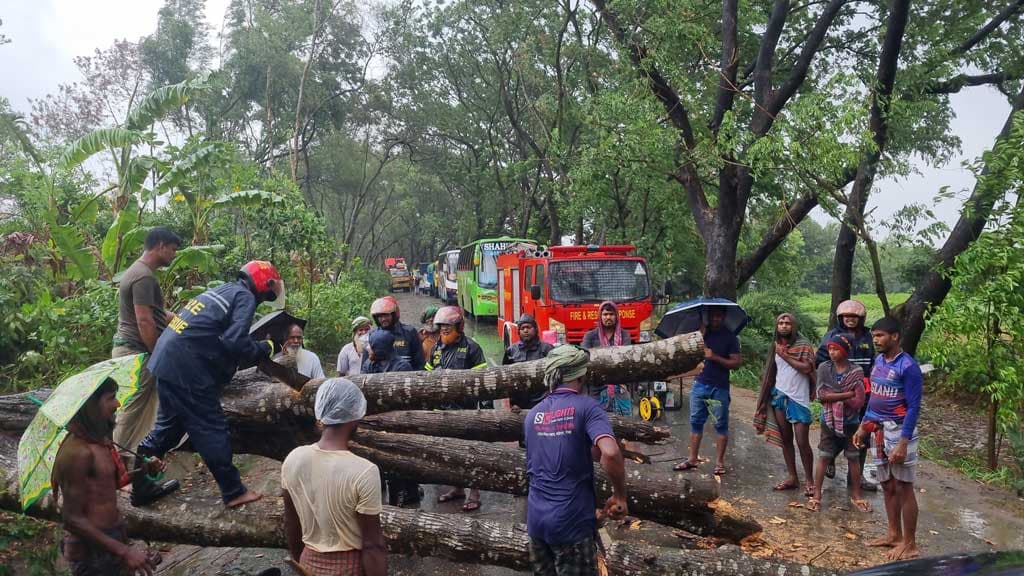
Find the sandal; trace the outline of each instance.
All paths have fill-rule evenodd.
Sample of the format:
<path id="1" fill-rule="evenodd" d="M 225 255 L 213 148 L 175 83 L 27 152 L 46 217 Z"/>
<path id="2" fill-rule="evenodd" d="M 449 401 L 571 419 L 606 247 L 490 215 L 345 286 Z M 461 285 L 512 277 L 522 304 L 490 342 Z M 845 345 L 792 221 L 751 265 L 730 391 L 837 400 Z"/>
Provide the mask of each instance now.
<path id="1" fill-rule="evenodd" d="M 797 482 L 793 482 L 786 480 L 782 481 L 774 486 L 773 490 L 778 491 L 796 490 L 799 486 Z"/>
<path id="2" fill-rule="evenodd" d="M 465 512 L 471 512 L 480 509 L 481 505 L 480 500 L 467 500 L 461 509 Z"/>
<path id="3" fill-rule="evenodd" d="M 713 471 L 713 474 L 717 476 L 721 476 L 726 475 L 727 471 L 725 466 L 723 465 L 716 465 Z"/>
<path id="4" fill-rule="evenodd" d="M 851 498 L 850 501 L 859 511 L 867 513 L 872 511 L 872 506 L 867 500 L 863 499 L 857 499 Z"/>
<path id="5" fill-rule="evenodd" d="M 673 471 L 687 471 L 695 469 L 699 467 L 699 463 L 694 463 L 688 460 L 684 460 L 683 462 L 673 467 Z"/>
<path id="6" fill-rule="evenodd" d="M 466 498 L 466 494 L 463 492 L 461 493 L 449 492 L 444 494 L 443 494 L 438 497 L 438 502 L 442 503 L 459 500 L 462 500 Z"/>
<path id="7" fill-rule="evenodd" d="M 806 509 L 810 511 L 817 512 L 820 508 L 820 501 L 816 498 L 810 497 L 806 506 Z"/>

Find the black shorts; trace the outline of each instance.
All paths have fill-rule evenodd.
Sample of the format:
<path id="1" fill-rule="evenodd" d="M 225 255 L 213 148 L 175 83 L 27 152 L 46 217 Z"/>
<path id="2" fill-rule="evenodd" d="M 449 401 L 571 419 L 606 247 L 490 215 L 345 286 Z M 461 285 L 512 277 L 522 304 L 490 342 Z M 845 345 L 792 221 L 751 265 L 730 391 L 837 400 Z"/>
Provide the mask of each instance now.
<path id="1" fill-rule="evenodd" d="M 853 445 L 852 440 L 852 433 L 858 429 L 855 425 L 851 427 L 844 424 L 844 431 L 850 431 L 851 435 L 843 436 L 837 435 L 833 430 L 822 423 L 819 442 L 818 446 L 819 454 L 823 457 L 830 459 L 837 457 L 841 453 L 845 454 L 847 459 L 859 458 L 859 454 L 860 450 Z"/>

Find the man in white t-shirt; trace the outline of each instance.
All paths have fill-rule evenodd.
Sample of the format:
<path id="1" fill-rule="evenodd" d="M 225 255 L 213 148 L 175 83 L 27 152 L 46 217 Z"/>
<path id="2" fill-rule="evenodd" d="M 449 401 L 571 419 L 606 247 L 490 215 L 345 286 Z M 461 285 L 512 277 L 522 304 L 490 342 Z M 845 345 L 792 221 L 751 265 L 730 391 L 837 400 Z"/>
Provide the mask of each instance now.
<path id="1" fill-rule="evenodd" d="M 318 443 L 297 448 L 290 453 L 282 465 L 282 486 L 285 515 L 285 531 L 290 555 L 309 574 L 316 576 L 382 576 L 387 573 L 386 550 L 379 517 L 382 508 L 380 474 L 376 465 L 350 452 L 348 446 L 359 421 L 366 413 L 366 400 L 359 388 L 347 378 L 332 378 L 323 382 L 318 389 L 315 402 L 315 416 L 325 427 Z"/>
<path id="2" fill-rule="evenodd" d="M 288 329 L 282 351 L 274 360 L 279 361 L 283 358 L 289 356 L 294 357 L 296 371 L 312 379 L 324 378 L 325 376 L 319 357 L 313 352 L 304 348 L 304 330 L 299 324 L 292 324 Z"/>

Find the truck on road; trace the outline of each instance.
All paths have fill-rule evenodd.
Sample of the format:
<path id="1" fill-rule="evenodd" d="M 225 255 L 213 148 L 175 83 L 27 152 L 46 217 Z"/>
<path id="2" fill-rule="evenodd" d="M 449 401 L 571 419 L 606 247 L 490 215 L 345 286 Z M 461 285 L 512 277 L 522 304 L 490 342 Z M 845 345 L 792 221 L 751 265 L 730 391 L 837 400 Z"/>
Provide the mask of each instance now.
<path id="1" fill-rule="evenodd" d="M 516 322 L 521 315 L 528 313 L 536 319 L 540 333 L 551 330 L 557 343 L 579 344 L 585 333 L 597 325 L 600 303 L 612 300 L 618 307 L 622 328 L 628 331 L 633 342 L 650 342 L 653 329 L 651 316 L 653 309 L 652 289 L 646 259 L 633 254 L 635 248 L 630 245 L 590 245 L 586 246 L 557 246 L 544 249 L 528 249 L 505 253 L 497 257 L 497 300 L 499 304 L 497 324 L 498 334 L 506 347 L 519 340 Z"/>
<path id="2" fill-rule="evenodd" d="M 413 278 L 409 270 L 403 257 L 389 257 L 385 259 L 385 266 L 390 278 L 390 291 L 395 292 L 399 290 L 408 291 L 412 291 L 414 287 Z"/>

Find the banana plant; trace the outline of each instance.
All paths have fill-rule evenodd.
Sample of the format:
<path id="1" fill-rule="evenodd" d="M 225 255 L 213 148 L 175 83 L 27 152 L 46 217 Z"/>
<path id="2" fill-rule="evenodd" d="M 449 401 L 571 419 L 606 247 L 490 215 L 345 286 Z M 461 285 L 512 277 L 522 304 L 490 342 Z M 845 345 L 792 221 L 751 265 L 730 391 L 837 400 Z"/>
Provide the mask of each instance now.
<path id="1" fill-rule="evenodd" d="M 53 278 L 59 281 L 66 279 L 77 280 L 86 280 L 96 278 L 97 270 L 95 259 L 87 247 L 80 231 L 74 227 L 71 223 L 95 222 L 98 197 L 86 199 L 73 208 L 69 217 L 60 213 L 57 205 L 55 176 L 52 170 L 48 169 L 40 152 L 36 149 L 29 136 L 30 131 L 23 117 L 12 113 L 2 113 L 0 117 L 0 127 L 13 136 L 42 177 L 46 198 L 46 206 L 41 215 L 47 249 L 47 259 Z"/>
<path id="2" fill-rule="evenodd" d="M 170 193 L 172 202 L 183 202 L 187 207 L 193 230 L 192 245 L 205 245 L 208 240 L 210 219 L 217 211 L 236 208 L 284 202 L 282 197 L 268 190 L 230 188 L 232 164 L 235 160 L 237 152 L 233 144 L 221 141 L 189 143 L 184 150 L 188 153 L 170 167 L 158 188 L 158 194 Z"/>
<path id="3" fill-rule="evenodd" d="M 151 150 L 163 145 L 152 129 L 154 124 L 164 116 L 186 104 L 192 96 L 205 88 L 204 80 L 197 79 L 158 88 L 134 105 L 121 126 L 98 129 L 68 144 L 57 162 L 57 169 L 65 171 L 73 170 L 99 153 L 109 153 L 115 169 L 117 180 L 107 191 L 115 190 L 114 207 L 116 218 L 105 236 L 101 251 L 102 257 L 111 275 L 116 275 L 126 264 L 127 257 L 137 246 L 143 233 L 140 227 L 142 206 L 155 195 L 155 188 L 146 189 L 145 180 L 152 175 L 155 184 L 160 181 L 169 168 L 164 161 L 153 155 L 140 152 L 145 146 Z"/>

